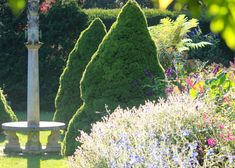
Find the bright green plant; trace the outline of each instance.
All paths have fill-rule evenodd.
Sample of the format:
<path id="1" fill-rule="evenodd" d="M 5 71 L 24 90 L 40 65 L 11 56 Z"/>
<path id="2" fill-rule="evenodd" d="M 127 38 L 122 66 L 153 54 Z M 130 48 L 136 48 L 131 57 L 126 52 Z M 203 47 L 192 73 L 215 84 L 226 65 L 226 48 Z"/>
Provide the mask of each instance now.
<path id="1" fill-rule="evenodd" d="M 211 30 L 215 33 L 220 33 L 224 39 L 225 39 L 226 43 L 230 48 L 235 49 L 235 40 L 234 42 L 235 36 L 235 29 L 234 31 L 235 23 L 235 1 L 233 0 L 228 0 L 226 1 L 220 0 L 176 0 L 173 2 L 177 2 L 175 4 L 176 9 L 181 9 L 187 5 L 190 12 L 194 15 L 198 15 L 203 11 L 202 7 L 207 10 L 206 11 L 207 15 L 210 17 L 211 21 L 210 26 Z M 164 9 L 174 1 L 172 0 L 153 0 L 161 5 L 159 6 Z"/>
<path id="2" fill-rule="evenodd" d="M 101 117 L 107 114 L 105 109 L 106 105 L 112 110 L 118 106 L 126 108 L 127 107 L 139 106 L 139 104 L 143 104 L 145 100 L 154 98 L 154 95 L 149 94 L 150 90 L 144 86 L 151 83 L 153 79 L 148 76 L 157 76 L 162 79 L 164 78 L 164 74 L 156 56 L 156 48 L 148 31 L 145 17 L 139 6 L 134 0 L 130 0 L 123 8 L 118 17 L 116 22 L 113 25 L 110 30 L 104 38 L 98 49 L 92 57 L 83 74 L 81 81 L 81 96 L 84 102 L 70 121 L 67 133 L 64 141 L 63 154 L 68 155 L 72 154 L 79 143 L 74 140 L 79 134 L 78 130 L 82 130 L 86 132 L 90 132 L 91 124 L 101 119 Z"/>
<path id="3" fill-rule="evenodd" d="M 192 19 L 188 20 L 188 18 L 184 15 L 179 15 L 175 21 L 168 18 L 161 19 L 160 24 L 156 26 L 153 26 L 149 28 L 150 33 L 157 47 L 159 55 L 159 59 L 162 65 L 166 68 L 173 65 L 173 61 L 181 60 L 185 60 L 187 56 L 188 55 L 184 52 L 191 49 L 195 49 L 203 47 L 207 45 L 210 45 L 212 43 L 201 41 L 203 42 L 194 43 L 188 34 L 191 30 L 192 29 L 197 27 L 199 23 L 197 19 Z"/>
<path id="4" fill-rule="evenodd" d="M 17 121 L 17 117 L 16 116 L 9 105 L 8 104 L 8 103 L 3 93 L 3 90 L 0 89 L 0 125 L 5 122 L 16 121 Z M 2 131 L 0 127 L 0 132 Z"/>
<path id="5" fill-rule="evenodd" d="M 90 61 L 91 57 L 97 49 L 99 45 L 106 33 L 105 27 L 103 23 L 100 19 L 95 19 L 90 25 L 90 26 L 81 33 L 79 38 L 76 43 L 74 48 L 69 55 L 66 67 L 63 72 L 60 78 L 60 84 L 55 102 L 56 111 L 54 115 L 54 120 L 63 122 L 67 125 L 74 114 L 78 108 L 82 105 L 82 101 L 80 97 L 80 82 L 82 75 L 83 71 L 84 71 L 87 64 Z"/>

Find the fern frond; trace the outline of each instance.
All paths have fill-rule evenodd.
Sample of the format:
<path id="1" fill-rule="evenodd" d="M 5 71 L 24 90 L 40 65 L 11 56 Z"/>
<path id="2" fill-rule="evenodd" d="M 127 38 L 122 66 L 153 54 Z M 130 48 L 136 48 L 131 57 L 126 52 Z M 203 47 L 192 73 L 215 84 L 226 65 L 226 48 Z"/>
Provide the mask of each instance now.
<path id="1" fill-rule="evenodd" d="M 185 45 L 190 48 L 193 49 L 203 48 L 204 47 L 208 45 L 214 45 L 212 43 L 203 41 L 202 42 L 196 43 L 186 43 Z"/>

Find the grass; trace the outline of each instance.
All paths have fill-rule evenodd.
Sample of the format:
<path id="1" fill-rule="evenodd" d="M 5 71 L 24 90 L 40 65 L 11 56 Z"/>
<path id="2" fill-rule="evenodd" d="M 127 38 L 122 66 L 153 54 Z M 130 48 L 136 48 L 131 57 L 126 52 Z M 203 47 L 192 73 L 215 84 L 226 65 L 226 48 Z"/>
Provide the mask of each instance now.
<path id="1" fill-rule="evenodd" d="M 0 167 L 3 168 L 67 168 L 68 166 L 68 162 L 66 157 L 64 157 L 57 155 L 53 154 L 55 155 L 49 154 L 51 155 L 46 155 L 42 156 L 38 155 L 34 156 L 30 155 L 18 156 L 20 155 L 4 155 L 0 156 Z M 47 112 L 42 112 L 40 117 L 42 122 L 43 121 L 52 121 L 53 113 Z M 47 141 L 47 138 L 50 133 L 50 131 L 42 131 L 44 132 L 40 132 L 40 140 L 42 144 L 42 145 L 46 145 Z M 25 134 L 20 133 L 16 134 L 18 135 L 21 145 L 25 145 L 25 144 L 27 140 L 27 135 Z M 27 117 L 26 113 L 22 112 L 17 112 L 16 114 L 20 122 L 21 121 L 26 121 Z M 5 137 L 5 136 L 0 134 L 0 147 L 3 148 L 6 142 Z"/>

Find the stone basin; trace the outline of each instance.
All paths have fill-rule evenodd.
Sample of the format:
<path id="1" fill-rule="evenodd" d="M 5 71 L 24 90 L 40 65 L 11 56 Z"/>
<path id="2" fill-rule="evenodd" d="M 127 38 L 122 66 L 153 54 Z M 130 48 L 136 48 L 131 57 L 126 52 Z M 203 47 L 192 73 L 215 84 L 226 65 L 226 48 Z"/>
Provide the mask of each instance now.
<path id="1" fill-rule="evenodd" d="M 48 131 L 63 130 L 65 129 L 65 124 L 60 122 L 41 121 L 40 120 L 39 125 L 32 125 L 28 126 L 28 122 L 26 121 L 22 121 L 18 122 L 11 122 L 3 123 L 2 125 L 2 129 L 5 130 L 11 130 L 19 132 L 23 131 L 22 132 L 35 130 L 40 131 Z"/>
<path id="2" fill-rule="evenodd" d="M 41 121 L 40 120 L 39 125 L 28 125 L 28 121 L 22 121 L 18 122 L 11 122 L 3 123 L 2 125 L 2 129 L 3 129 L 6 136 L 7 141 L 8 141 L 5 146 L 4 151 L 6 153 L 16 152 L 17 153 L 31 153 L 35 154 L 46 153 L 60 153 L 61 147 L 59 143 L 60 137 L 60 130 L 64 130 L 65 128 L 65 124 L 60 122 Z M 40 131 L 51 131 L 51 133 L 48 137 L 48 139 L 46 147 L 44 149 L 41 145 L 39 137 Z M 25 148 L 20 147 L 19 139 L 16 133 L 19 132 L 28 133 L 28 139 L 26 145 L 25 143 Z"/>

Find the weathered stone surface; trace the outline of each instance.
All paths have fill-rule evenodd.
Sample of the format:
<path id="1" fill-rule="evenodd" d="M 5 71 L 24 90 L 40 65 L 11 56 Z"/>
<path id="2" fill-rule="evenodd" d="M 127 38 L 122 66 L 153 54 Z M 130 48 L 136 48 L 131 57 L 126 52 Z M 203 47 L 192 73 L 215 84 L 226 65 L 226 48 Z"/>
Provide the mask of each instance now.
<path id="1" fill-rule="evenodd" d="M 15 131 L 11 131 L 7 130 L 9 131 L 4 131 L 4 132 L 6 136 L 7 141 L 8 141 L 5 146 L 4 151 L 4 153 L 13 152 L 20 152 L 23 150 L 20 147 L 19 139 L 18 136 L 17 136 Z"/>
<path id="2" fill-rule="evenodd" d="M 21 152 L 25 153 L 38 154 L 43 153 L 56 152 L 60 153 L 61 147 L 60 143 L 58 143 L 60 138 L 60 130 L 64 130 L 65 128 L 65 123 L 55 122 L 40 121 L 38 125 L 29 125 L 27 121 L 23 121 L 21 122 L 12 122 L 4 123 L 3 122 L 2 127 L 5 131 L 5 132 L 8 142 L 5 147 L 4 152 L 8 153 L 11 152 L 15 152 L 19 153 Z M 48 138 L 48 142 L 46 148 L 44 149 L 42 148 L 39 137 L 40 133 L 40 131 L 51 131 L 51 133 Z M 16 132 L 24 132 L 28 134 L 28 140 L 25 146 L 24 150 L 20 148 L 19 139 L 16 134 Z"/>

